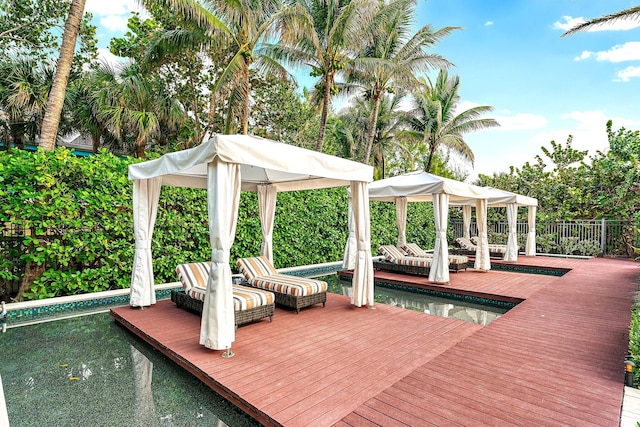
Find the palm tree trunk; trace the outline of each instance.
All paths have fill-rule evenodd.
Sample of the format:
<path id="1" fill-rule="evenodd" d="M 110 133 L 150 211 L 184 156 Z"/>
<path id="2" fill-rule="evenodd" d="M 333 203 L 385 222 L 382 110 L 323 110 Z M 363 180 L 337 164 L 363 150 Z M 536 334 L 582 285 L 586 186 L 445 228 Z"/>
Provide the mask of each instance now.
<path id="1" fill-rule="evenodd" d="M 317 142 L 316 147 L 316 152 L 322 152 L 328 114 L 328 111 L 330 106 L 331 88 L 333 84 L 333 75 L 328 73 L 326 79 L 323 96 L 323 105 L 322 110 L 319 130 Z"/>
<path id="2" fill-rule="evenodd" d="M 368 164 L 370 157 L 373 144 L 375 139 L 377 123 L 379 111 L 380 101 L 380 93 L 374 93 L 374 103 L 373 108 L 369 122 L 369 133 L 367 143 L 365 156 L 363 164 Z"/>
<path id="3" fill-rule="evenodd" d="M 76 41 L 85 7 L 86 0 L 72 0 L 67 20 L 65 26 L 61 48 L 52 85 L 42 126 L 39 147 L 48 151 L 53 151 L 55 147 L 55 143 L 69 75 L 71 68 Z"/>
<path id="4" fill-rule="evenodd" d="M 426 172 L 430 174 L 430 170 L 433 158 L 435 154 L 436 146 L 435 140 L 431 138 L 430 137 L 431 140 L 429 144 L 429 153 L 428 160 L 426 168 Z"/>
<path id="5" fill-rule="evenodd" d="M 245 91 L 243 98 L 243 103 L 241 117 L 241 134 L 246 135 L 248 134 L 248 125 L 250 102 L 250 93 L 249 70 L 249 63 L 245 59 L 245 65 L 242 70 L 243 74 L 243 86 L 242 90 Z"/>

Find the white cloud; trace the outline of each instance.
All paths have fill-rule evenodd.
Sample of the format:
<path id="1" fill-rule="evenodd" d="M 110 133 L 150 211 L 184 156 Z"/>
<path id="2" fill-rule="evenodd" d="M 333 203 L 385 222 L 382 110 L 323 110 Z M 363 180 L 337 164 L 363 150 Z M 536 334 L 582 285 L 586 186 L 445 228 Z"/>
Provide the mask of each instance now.
<path id="1" fill-rule="evenodd" d="M 581 55 L 580 56 L 575 58 L 576 61 L 578 61 L 590 58 L 593 54 L 593 52 L 587 51 L 583 51 Z"/>
<path id="2" fill-rule="evenodd" d="M 615 81 L 619 81 L 626 82 L 630 81 L 630 79 L 636 77 L 640 77 L 640 66 L 629 66 L 624 69 L 619 71 L 616 73 L 617 79 L 613 80 Z"/>
<path id="3" fill-rule="evenodd" d="M 494 23 L 494 21 L 489 21 L 485 22 L 484 26 L 492 26 Z"/>
<path id="4" fill-rule="evenodd" d="M 636 41 L 632 42 L 628 42 L 620 45 L 616 45 L 606 51 L 590 52 L 592 51 L 583 51 L 580 57 L 576 57 L 575 60 L 577 61 L 591 58 L 594 55 L 597 61 L 602 61 L 613 62 L 613 63 L 629 61 L 640 60 L 640 42 Z"/>
<path id="5" fill-rule="evenodd" d="M 131 11 L 144 11 L 144 8 L 140 6 L 136 0 L 111 0 L 107 1 L 103 0 L 87 0 L 85 8 L 86 11 L 91 13 L 96 16 L 125 15 L 129 15 Z"/>
<path id="6" fill-rule="evenodd" d="M 608 31 L 625 31 L 640 27 L 640 21 L 629 19 L 619 19 L 613 22 L 601 25 L 594 26 L 585 31 L 591 32 Z M 558 29 L 565 32 L 587 21 L 582 17 L 578 17 L 574 18 L 570 16 L 563 16 L 560 21 L 556 21 L 552 26 L 554 29 Z"/>
<path id="7" fill-rule="evenodd" d="M 514 115 L 498 116 L 491 116 L 497 120 L 500 125 L 499 130 L 509 131 L 520 130 L 528 130 L 541 129 L 547 127 L 547 120 L 542 116 L 529 113 L 519 113 Z"/>
<path id="8" fill-rule="evenodd" d="M 105 28 L 113 32 L 126 32 L 127 28 L 128 17 L 121 15 L 109 15 L 100 19 L 100 25 Z"/>
<path id="9" fill-rule="evenodd" d="M 563 16 L 560 21 L 554 22 L 552 26 L 554 29 L 558 29 L 566 32 L 576 26 L 586 22 L 584 18 L 580 17 L 576 18 L 573 18 L 569 16 Z"/>
<path id="10" fill-rule="evenodd" d="M 98 51 L 98 59 L 100 62 L 115 65 L 121 63 L 123 60 L 123 58 L 117 56 L 111 53 L 108 48 L 99 48 Z"/>

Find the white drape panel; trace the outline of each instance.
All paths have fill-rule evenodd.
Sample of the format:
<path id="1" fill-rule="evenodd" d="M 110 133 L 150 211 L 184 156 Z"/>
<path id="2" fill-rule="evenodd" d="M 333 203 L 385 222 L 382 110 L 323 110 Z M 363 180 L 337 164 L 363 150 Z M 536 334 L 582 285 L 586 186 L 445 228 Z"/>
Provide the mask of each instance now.
<path id="1" fill-rule="evenodd" d="M 449 283 L 449 277 L 448 246 L 446 234 L 448 223 L 449 195 L 445 193 L 437 193 L 433 195 L 433 204 L 436 232 L 436 236 L 433 256 L 433 260 L 429 274 L 429 280 L 438 283 Z"/>
<path id="2" fill-rule="evenodd" d="M 517 217 L 518 205 L 515 203 L 510 203 L 506 205 L 508 225 L 508 236 L 507 249 L 504 258 L 505 261 L 517 261 L 518 259 L 517 227 Z"/>
<path id="3" fill-rule="evenodd" d="M 357 242 L 357 252 L 352 283 L 353 292 L 351 298 L 351 303 L 359 307 L 366 305 L 374 307 L 374 288 L 373 265 L 371 252 L 370 233 L 370 220 L 369 197 L 368 190 L 366 182 L 358 182 L 352 181 L 350 188 L 351 192 L 353 216 L 355 220 L 355 235 Z"/>
<path id="4" fill-rule="evenodd" d="M 212 250 L 212 262 L 203 309 L 200 336 L 200 344 L 212 349 L 219 350 L 230 348 L 235 338 L 234 311 L 231 270 L 229 265 L 230 249 L 234 241 L 240 197 L 241 185 L 240 165 L 233 163 L 225 163 L 217 157 L 208 164 L 208 213 L 210 237 Z"/>
<path id="5" fill-rule="evenodd" d="M 400 247 L 404 246 L 406 243 L 406 229 L 407 207 L 407 197 L 398 197 L 395 201 L 396 207 L 396 211 L 398 231 L 398 237 L 397 246 Z"/>
<path id="6" fill-rule="evenodd" d="M 535 256 L 536 254 L 536 206 L 529 206 L 528 211 L 528 233 L 526 247 L 525 255 L 530 256 Z"/>
<path id="7" fill-rule="evenodd" d="M 343 269 L 351 270 L 355 269 L 356 261 L 357 247 L 357 243 L 355 227 L 355 220 L 353 212 L 352 203 L 352 197 L 353 196 L 349 195 L 348 208 L 348 238 L 346 243 L 343 261 Z"/>
<path id="8" fill-rule="evenodd" d="M 476 216 L 478 231 L 478 241 L 474 266 L 475 269 L 487 271 L 491 269 L 488 244 L 487 225 L 487 199 L 476 199 Z"/>
<path id="9" fill-rule="evenodd" d="M 465 205 L 462 207 L 463 213 L 463 237 L 467 239 L 470 239 L 471 212 L 472 208 L 470 205 Z"/>
<path id="10" fill-rule="evenodd" d="M 145 307 L 156 303 L 154 276 L 152 262 L 151 242 L 158 209 L 158 203 L 161 185 L 161 178 L 152 178 L 150 179 L 138 179 L 134 181 L 133 192 L 133 203 L 134 231 L 136 240 L 130 292 L 130 306 Z"/>
<path id="11" fill-rule="evenodd" d="M 274 218 L 276 206 L 276 194 L 277 194 L 275 186 L 267 184 L 267 185 L 261 184 L 263 185 L 258 185 L 257 191 L 258 197 L 259 213 L 260 217 L 262 234 L 261 255 L 267 257 L 272 264 L 273 262 L 273 246 L 272 239 L 274 223 Z"/>

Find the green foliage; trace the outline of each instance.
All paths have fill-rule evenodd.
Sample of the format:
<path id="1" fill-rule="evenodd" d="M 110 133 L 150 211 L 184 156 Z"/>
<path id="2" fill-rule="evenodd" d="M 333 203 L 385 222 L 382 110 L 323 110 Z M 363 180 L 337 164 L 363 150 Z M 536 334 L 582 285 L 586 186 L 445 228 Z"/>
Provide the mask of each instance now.
<path id="1" fill-rule="evenodd" d="M 630 360 L 634 362 L 636 366 L 634 373 L 634 386 L 637 387 L 640 382 L 640 306 L 637 301 L 631 317 L 631 322 L 629 334 L 629 352 Z"/>
<path id="2" fill-rule="evenodd" d="M 33 153 L 15 149 L 0 153 L 0 222 L 20 225 L 26 230 L 18 245 L 6 246 L 0 264 L 0 289 L 18 281 L 27 263 L 44 266 L 44 271 L 24 295 L 28 300 L 124 288 L 129 286 L 135 248 L 132 207 L 132 182 L 127 179 L 127 167 L 135 160 L 118 158 L 104 150 L 92 157 L 76 157 L 69 150 L 59 147 L 53 152 L 40 151 Z M 277 202 L 273 236 L 275 264 L 278 268 L 342 260 L 348 233 L 348 199 L 345 187 L 319 190 L 279 193 Z M 181 263 L 208 260 L 211 256 L 207 215 L 207 197 L 206 190 L 162 187 L 152 243 L 155 283 L 176 281 L 175 266 Z M 231 251 L 232 269 L 236 258 L 259 255 L 261 243 L 261 231 L 256 193 L 242 193 L 235 239 Z M 374 256 L 378 245 L 397 242 L 395 207 L 393 203 L 373 202 L 371 206 L 371 242 Z M 430 248 L 434 240 L 432 208 L 430 204 L 416 203 L 408 207 L 407 239 Z"/>

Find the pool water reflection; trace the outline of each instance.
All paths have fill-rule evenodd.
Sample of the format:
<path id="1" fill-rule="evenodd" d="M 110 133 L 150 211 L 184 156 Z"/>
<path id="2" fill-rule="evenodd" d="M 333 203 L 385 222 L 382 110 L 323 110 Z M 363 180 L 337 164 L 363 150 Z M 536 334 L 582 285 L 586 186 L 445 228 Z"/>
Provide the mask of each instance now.
<path id="1" fill-rule="evenodd" d="M 179 366 L 117 325 L 107 312 L 79 317 L 12 328 L 0 335 L 1 362 L 0 368 L 10 425 L 14 427 L 27 426 L 190 426 L 256 426 L 256 422 Z"/>
<path id="2" fill-rule="evenodd" d="M 374 294 L 375 302 L 391 305 L 442 317 L 448 317 L 482 325 L 487 325 L 501 316 L 514 306 L 514 304 L 497 303 L 493 305 L 480 304 L 461 300 L 453 295 L 447 297 L 432 295 L 427 291 L 419 289 L 414 290 L 404 287 L 402 289 L 390 288 L 376 283 Z M 337 275 L 323 276 L 321 279 L 327 281 L 329 287 L 328 292 L 351 296 L 351 282 L 340 280 Z"/>

